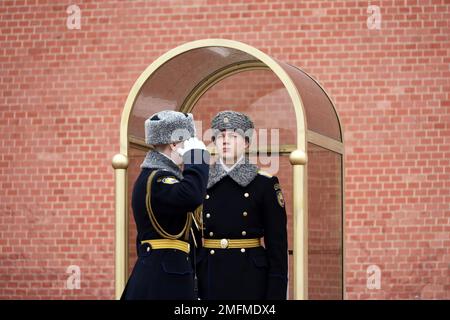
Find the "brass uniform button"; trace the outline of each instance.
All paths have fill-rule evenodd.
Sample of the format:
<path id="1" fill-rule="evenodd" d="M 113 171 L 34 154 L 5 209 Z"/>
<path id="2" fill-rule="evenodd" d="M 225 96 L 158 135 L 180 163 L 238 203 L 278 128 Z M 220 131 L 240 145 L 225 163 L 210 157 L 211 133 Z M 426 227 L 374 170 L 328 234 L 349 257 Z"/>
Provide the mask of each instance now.
<path id="1" fill-rule="evenodd" d="M 245 211 L 243 213 L 244 218 L 245 217 L 249 214 Z"/>
<path id="2" fill-rule="evenodd" d="M 246 231 L 242 231 L 242 236 L 246 236 Z"/>
<path id="3" fill-rule="evenodd" d="M 226 239 L 221 239 L 220 244 L 221 248 L 224 249 L 228 248 L 228 240 Z"/>
<path id="4" fill-rule="evenodd" d="M 210 250 L 210 254 L 212 255 L 216 252 L 214 250 Z"/>
<path id="5" fill-rule="evenodd" d="M 213 232 L 210 232 L 209 235 L 210 236 L 212 237 L 214 234 Z"/>

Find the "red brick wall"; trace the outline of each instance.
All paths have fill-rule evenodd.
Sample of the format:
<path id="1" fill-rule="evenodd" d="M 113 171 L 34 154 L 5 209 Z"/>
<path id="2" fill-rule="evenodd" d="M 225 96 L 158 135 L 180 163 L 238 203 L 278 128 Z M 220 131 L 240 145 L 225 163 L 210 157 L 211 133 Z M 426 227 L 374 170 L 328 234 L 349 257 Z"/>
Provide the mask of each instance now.
<path id="1" fill-rule="evenodd" d="M 258 1 L 168 0 L 155 2 L 133 1 L 77 1 L 81 14 L 81 30 L 67 30 L 66 23 L 68 2 L 40 1 L 2 1 L 0 5 L 0 288 L 0 298 L 114 298 L 114 184 L 110 158 L 119 151 L 118 132 L 121 112 L 128 92 L 137 77 L 157 57 L 181 43 L 202 38 L 226 38 L 245 42 L 280 60 L 302 67 L 320 81 L 335 100 L 345 131 L 345 239 L 346 299 L 384 298 L 388 299 L 449 298 L 450 228 L 450 162 L 449 1 L 378 1 L 369 3 L 380 6 L 382 19 L 380 31 L 367 28 L 368 1 Z M 67 268 L 77 264 L 81 271 L 81 289 L 66 290 Z M 369 290 L 367 286 L 367 269 L 371 264 L 381 268 L 381 288 Z M 272 117 L 273 111 L 265 110 L 264 115 Z"/>

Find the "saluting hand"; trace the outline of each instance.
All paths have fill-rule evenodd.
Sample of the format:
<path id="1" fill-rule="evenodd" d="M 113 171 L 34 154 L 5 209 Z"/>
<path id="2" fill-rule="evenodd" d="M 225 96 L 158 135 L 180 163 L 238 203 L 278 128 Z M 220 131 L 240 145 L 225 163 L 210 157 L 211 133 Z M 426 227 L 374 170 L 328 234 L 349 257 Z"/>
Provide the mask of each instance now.
<path id="1" fill-rule="evenodd" d="M 206 147 L 204 143 L 196 137 L 193 137 L 189 139 L 184 141 L 183 143 L 183 147 L 177 149 L 177 152 L 182 156 L 188 151 L 195 149 L 199 149 L 206 150 Z"/>

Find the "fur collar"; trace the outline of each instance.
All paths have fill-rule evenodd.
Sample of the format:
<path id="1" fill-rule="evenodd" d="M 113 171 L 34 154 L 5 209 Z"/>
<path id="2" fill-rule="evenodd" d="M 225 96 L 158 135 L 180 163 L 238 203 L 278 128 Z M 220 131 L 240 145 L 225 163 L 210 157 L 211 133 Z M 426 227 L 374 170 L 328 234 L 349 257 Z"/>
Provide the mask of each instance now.
<path id="1" fill-rule="evenodd" d="M 249 159 L 246 157 L 231 170 L 229 172 L 225 171 L 225 170 L 219 160 L 214 164 L 210 166 L 208 185 L 207 186 L 208 189 L 212 187 L 227 175 L 233 180 L 241 186 L 246 187 L 257 175 L 259 170 L 257 166 L 249 163 Z"/>
<path id="2" fill-rule="evenodd" d="M 153 150 L 148 152 L 142 164 L 141 163 L 141 168 L 158 169 L 165 170 L 170 172 L 179 179 L 181 180 L 183 176 L 181 170 L 171 159 L 159 152 Z"/>

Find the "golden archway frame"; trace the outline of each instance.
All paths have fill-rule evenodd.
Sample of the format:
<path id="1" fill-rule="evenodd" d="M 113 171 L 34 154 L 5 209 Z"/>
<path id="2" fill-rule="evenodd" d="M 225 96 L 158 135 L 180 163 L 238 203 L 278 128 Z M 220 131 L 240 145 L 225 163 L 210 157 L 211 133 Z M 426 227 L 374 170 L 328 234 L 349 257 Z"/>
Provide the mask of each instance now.
<path id="1" fill-rule="evenodd" d="M 179 46 L 165 53 L 147 67 L 134 84 L 128 95 L 121 118 L 120 131 L 120 153 L 113 157 L 112 164 L 115 174 L 115 297 L 119 299 L 128 278 L 128 180 L 127 169 L 129 164 L 128 151 L 131 142 L 128 133 L 128 123 L 137 97 L 146 81 L 162 66 L 170 60 L 188 51 L 208 47 L 224 47 L 241 51 L 252 56 L 257 60 L 230 66 L 213 74 L 205 81 L 196 86 L 186 98 L 180 109 L 184 111 L 191 110 L 202 94 L 213 85 L 225 77 L 238 72 L 255 69 L 269 69 L 280 79 L 289 94 L 295 111 L 297 130 L 297 145 L 284 148 L 284 153 L 289 153 L 289 160 L 293 167 L 293 223 L 293 266 L 294 270 L 293 281 L 294 299 L 308 299 L 308 232 L 307 187 L 307 141 L 324 146 L 330 150 L 343 154 L 343 143 L 307 130 L 306 119 L 302 99 L 293 81 L 285 70 L 271 57 L 259 50 L 246 44 L 231 40 L 217 39 L 207 39 L 190 42 Z M 335 104 L 330 99 L 333 109 Z"/>

